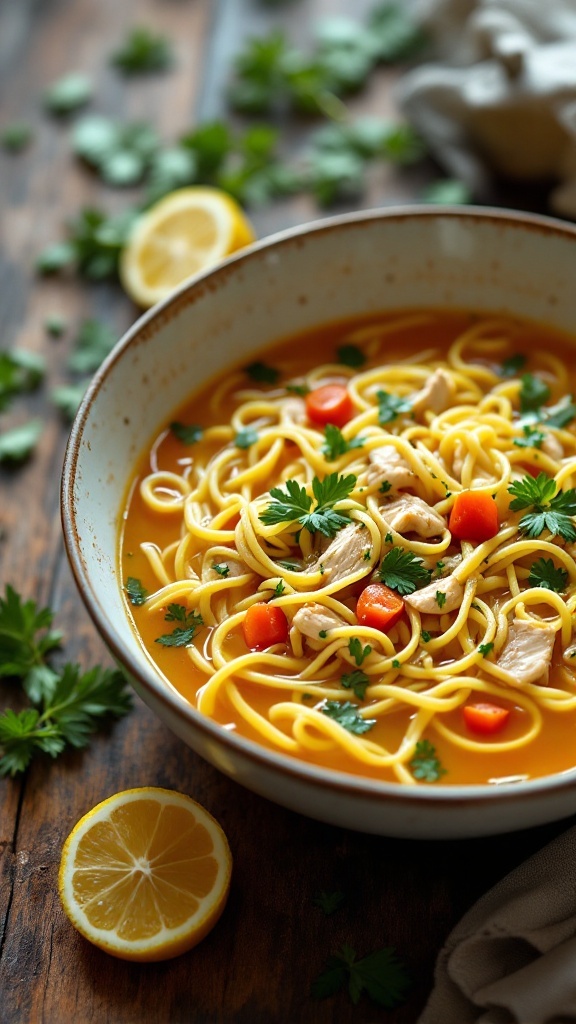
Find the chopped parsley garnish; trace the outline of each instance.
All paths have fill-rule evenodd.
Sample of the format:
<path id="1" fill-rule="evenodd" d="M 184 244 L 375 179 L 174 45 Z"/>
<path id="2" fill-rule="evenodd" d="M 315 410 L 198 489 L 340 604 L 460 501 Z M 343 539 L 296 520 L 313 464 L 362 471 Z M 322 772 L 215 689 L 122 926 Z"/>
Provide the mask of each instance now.
<path id="1" fill-rule="evenodd" d="M 342 702 L 334 700 L 328 700 L 321 709 L 322 713 L 331 718 L 348 731 L 356 735 L 362 735 L 371 729 L 376 723 L 376 719 L 366 719 L 360 715 L 355 704 L 349 701 Z"/>
<path id="2" fill-rule="evenodd" d="M 479 645 L 478 650 L 484 658 L 493 650 L 494 646 L 494 642 L 488 642 Z"/>
<path id="3" fill-rule="evenodd" d="M 358 637 L 350 637 L 348 645 L 349 652 L 354 659 L 357 666 L 361 665 L 367 656 L 368 657 L 372 650 L 371 646 L 367 645 L 363 647 L 362 643 Z"/>
<path id="4" fill-rule="evenodd" d="M 380 425 L 384 425 L 394 420 L 402 413 L 410 413 L 412 409 L 411 403 L 408 399 L 400 397 L 382 390 L 377 391 L 378 409 L 378 417 Z"/>
<path id="5" fill-rule="evenodd" d="M 403 964 L 397 957 L 394 948 L 386 947 L 375 951 L 358 960 L 355 950 L 344 944 L 339 952 L 329 957 L 323 971 L 312 984 L 311 997 L 320 999 L 334 995 L 346 985 L 351 1001 L 356 1005 L 364 993 L 377 1004 L 387 1009 L 393 1009 L 405 1000 L 411 984 L 409 976 Z"/>
<path id="6" fill-rule="evenodd" d="M 258 432 L 252 428 L 246 428 L 239 432 L 235 435 L 233 443 L 238 447 L 245 450 L 258 441 Z"/>
<path id="7" fill-rule="evenodd" d="M 392 667 L 396 669 L 400 668 L 401 666 L 401 662 L 397 659 L 393 659 L 392 662 Z"/>
<path id="8" fill-rule="evenodd" d="M 436 591 L 435 598 L 437 604 L 440 609 L 443 608 L 446 602 L 446 596 L 445 592 L 440 591 Z"/>
<path id="9" fill-rule="evenodd" d="M 366 691 L 370 681 L 368 676 L 359 668 L 350 673 L 346 673 L 341 676 L 341 685 L 347 689 L 351 689 L 359 700 L 364 700 Z"/>
<path id="10" fill-rule="evenodd" d="M 369 561 L 371 557 L 372 552 L 372 548 L 367 548 L 364 553 L 363 558 L 364 561 Z"/>
<path id="11" fill-rule="evenodd" d="M 541 431 L 533 428 L 530 424 L 525 424 L 523 427 L 523 438 L 514 438 L 513 445 L 521 447 L 530 447 L 541 448 L 541 447 L 546 435 Z"/>
<path id="12" fill-rule="evenodd" d="M 531 509 L 520 520 L 519 529 L 528 536 L 533 538 L 539 536 L 546 528 L 554 536 L 558 535 L 568 541 L 576 541 L 576 529 L 571 517 L 576 516 L 576 489 L 556 492 L 556 481 L 541 472 L 536 478 L 528 475 L 513 483 L 507 490 L 514 497 L 509 507 L 513 511 Z"/>
<path id="13" fill-rule="evenodd" d="M 563 429 L 576 418 L 576 405 L 572 400 L 572 395 L 566 395 L 555 406 L 551 406 L 545 409 L 541 410 L 542 419 L 547 425 L 557 429 Z"/>
<path id="14" fill-rule="evenodd" d="M 385 536 L 385 542 L 391 544 L 393 543 L 393 536 L 391 532 L 387 532 Z"/>
<path id="15" fill-rule="evenodd" d="M 188 611 L 184 606 L 173 603 L 169 606 L 164 620 L 181 623 L 172 632 L 156 638 L 156 642 L 166 647 L 181 647 L 188 646 L 192 641 L 197 632 L 198 628 L 203 625 L 203 620 L 199 613 L 192 611 Z"/>
<path id="16" fill-rule="evenodd" d="M 364 365 L 366 361 L 366 356 L 358 346 L 351 344 L 339 346 L 337 352 L 338 362 L 354 369 L 358 369 Z"/>
<path id="17" fill-rule="evenodd" d="M 568 573 L 565 569 L 555 566 L 553 560 L 542 557 L 534 562 L 531 566 L 528 581 L 531 586 L 545 588 L 558 593 L 562 593 L 566 588 L 568 580 Z"/>
<path id="18" fill-rule="evenodd" d="M 329 893 L 322 889 L 313 900 L 314 905 L 320 908 L 326 916 L 329 916 L 341 907 L 345 900 L 344 892 L 336 891 Z"/>
<path id="19" fill-rule="evenodd" d="M 195 444 L 201 439 L 203 432 L 203 428 L 195 424 L 185 424 L 179 421 L 175 421 L 170 424 L 170 429 L 176 438 L 184 444 L 189 445 Z"/>
<path id="20" fill-rule="evenodd" d="M 286 390 L 290 393 L 294 394 L 301 397 L 304 397 L 310 393 L 310 387 L 306 384 L 286 384 Z"/>
<path id="21" fill-rule="evenodd" d="M 333 506 L 338 502 L 346 499 L 354 488 L 357 477 L 351 474 L 344 476 L 335 473 L 327 475 L 322 482 L 317 476 L 312 479 L 312 488 L 316 506 L 311 510 L 313 499 L 296 480 L 288 480 L 285 485 L 285 490 L 274 488 L 270 489 L 271 503 L 258 518 L 267 525 L 273 525 L 283 522 L 297 522 L 311 533 L 319 532 L 331 538 L 344 526 L 352 521 L 347 513 L 336 511 Z"/>
<path id="22" fill-rule="evenodd" d="M 447 771 L 442 766 L 436 754 L 435 748 L 428 739 L 424 739 L 417 742 L 414 755 L 410 762 L 410 767 L 415 778 L 421 780 L 429 782 L 435 782 Z"/>
<path id="23" fill-rule="evenodd" d="M 388 480 L 384 480 L 381 484 L 379 490 L 380 493 L 386 493 L 390 491 L 392 486 L 390 482 Z M 386 536 L 390 536 L 392 535 L 388 535 Z"/>
<path id="24" fill-rule="evenodd" d="M 227 578 L 230 572 L 230 566 L 225 563 L 215 563 L 215 561 L 212 565 L 212 569 L 219 575 L 223 578 Z"/>
<path id="25" fill-rule="evenodd" d="M 321 630 L 320 630 L 318 634 L 319 638 L 324 639 L 326 639 L 328 634 L 327 630 L 323 629 Z"/>
<path id="26" fill-rule="evenodd" d="M 507 378 L 516 377 L 525 366 L 527 361 L 527 356 L 521 353 L 516 353 L 504 360 L 501 366 L 500 375 Z"/>
<path id="27" fill-rule="evenodd" d="M 422 559 L 400 547 L 394 547 L 385 555 L 378 572 L 380 580 L 392 589 L 397 591 L 402 596 L 412 594 L 417 588 L 430 581 L 431 571 L 424 566 Z"/>
<path id="28" fill-rule="evenodd" d="M 144 587 L 139 579 L 134 577 L 129 576 L 126 581 L 125 591 L 131 604 L 135 606 L 139 606 L 144 605 L 148 592 Z"/>
<path id="29" fill-rule="evenodd" d="M 285 584 L 283 580 L 279 580 L 274 590 L 274 596 L 279 597 L 284 593 L 285 588 Z"/>
<path id="30" fill-rule="evenodd" d="M 278 381 L 280 374 L 279 370 L 260 361 L 256 361 L 245 367 L 245 371 L 252 380 L 257 383 L 275 384 Z"/>
<path id="31" fill-rule="evenodd" d="M 332 424 L 327 424 L 325 428 L 325 440 L 321 450 L 328 461 L 333 461 L 351 450 L 363 447 L 365 438 L 357 437 L 353 438 L 349 441 L 344 437 L 340 429 L 336 426 Z"/>
<path id="32" fill-rule="evenodd" d="M 423 643 L 428 643 L 431 639 L 431 633 L 426 630 L 421 630 L 421 639 Z"/>
<path id="33" fill-rule="evenodd" d="M 530 373 L 522 374 L 521 381 L 521 387 L 519 393 L 520 409 L 522 413 L 535 412 L 547 401 L 550 396 L 550 389 L 546 383 L 540 378 Z"/>

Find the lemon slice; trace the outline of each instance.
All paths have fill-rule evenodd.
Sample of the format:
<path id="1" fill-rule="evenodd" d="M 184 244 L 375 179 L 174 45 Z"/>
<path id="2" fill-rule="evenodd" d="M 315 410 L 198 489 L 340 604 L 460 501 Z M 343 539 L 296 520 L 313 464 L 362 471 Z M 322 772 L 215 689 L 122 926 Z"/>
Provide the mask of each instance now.
<path id="1" fill-rule="evenodd" d="M 121 254 L 119 269 L 120 279 L 124 290 L 138 305 L 147 308 L 163 299 L 186 279 L 216 264 L 226 257 L 255 240 L 254 230 L 241 207 L 230 195 L 216 188 L 200 186 L 191 186 L 171 192 L 157 202 L 138 218 Z"/>
<path id="2" fill-rule="evenodd" d="M 63 907 L 70 921 L 85 938 L 98 947 L 119 958 L 134 961 L 157 961 L 175 957 L 196 945 L 213 927 L 224 909 L 230 885 L 232 859 L 227 840 L 219 824 L 206 810 L 186 795 L 166 789 L 146 787 L 119 792 L 95 806 L 75 826 L 64 844 L 59 873 L 59 892 Z"/>

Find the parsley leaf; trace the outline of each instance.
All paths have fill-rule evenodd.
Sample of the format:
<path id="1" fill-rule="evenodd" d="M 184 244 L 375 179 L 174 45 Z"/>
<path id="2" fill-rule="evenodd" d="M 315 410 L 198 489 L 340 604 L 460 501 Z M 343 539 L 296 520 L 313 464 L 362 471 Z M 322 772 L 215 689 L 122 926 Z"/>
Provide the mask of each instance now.
<path id="1" fill-rule="evenodd" d="M 525 366 L 527 361 L 526 355 L 519 353 L 515 353 L 503 361 L 500 370 L 500 375 L 506 378 L 516 377 Z"/>
<path id="2" fill-rule="evenodd" d="M 576 529 L 571 519 L 576 513 L 576 489 L 556 492 L 556 481 L 541 472 L 535 479 L 528 474 L 520 480 L 515 482 L 508 488 L 508 492 L 513 495 L 514 500 L 510 504 L 510 509 L 514 511 L 526 509 L 533 509 L 520 519 L 519 529 L 529 537 L 538 537 L 546 528 L 554 536 L 558 535 L 569 541 L 576 541 Z"/>
<path id="3" fill-rule="evenodd" d="M 80 326 L 77 338 L 75 339 L 72 352 L 68 361 L 68 367 L 72 372 L 81 373 L 91 373 L 98 369 L 101 364 L 114 346 L 118 338 L 117 332 L 109 326 L 96 319 L 85 319 Z"/>
<path id="4" fill-rule="evenodd" d="M 235 435 L 233 442 L 236 446 L 242 449 L 247 449 L 252 445 L 258 441 L 258 432 L 252 428 L 246 428 Z"/>
<path id="5" fill-rule="evenodd" d="M 163 36 L 155 34 L 144 27 L 136 27 L 130 33 L 120 49 L 113 53 L 110 59 L 110 63 L 121 70 L 124 74 L 133 74 L 163 71 L 170 67 L 173 61 L 172 53 L 169 41 Z"/>
<path id="6" fill-rule="evenodd" d="M 443 608 L 446 602 L 446 596 L 445 592 L 440 591 L 436 591 L 435 598 L 437 604 L 440 609 Z"/>
<path id="7" fill-rule="evenodd" d="M 407 399 L 394 395 L 383 390 L 377 391 L 378 409 L 378 419 L 381 426 L 396 419 L 400 414 L 411 412 L 412 407 L 411 402 Z"/>
<path id="8" fill-rule="evenodd" d="M 334 473 L 326 476 L 322 482 L 315 476 L 312 481 L 312 488 L 316 506 L 311 510 L 313 499 L 296 480 L 287 480 L 284 490 L 275 487 L 270 490 L 271 502 L 268 507 L 259 517 L 262 522 L 268 525 L 273 525 L 283 522 L 297 522 L 311 533 L 318 531 L 328 537 L 333 537 L 339 529 L 352 521 L 346 513 L 336 512 L 333 507 L 336 503 L 348 497 L 356 483 L 356 477 L 351 474 L 343 476 Z"/>
<path id="9" fill-rule="evenodd" d="M 544 440 L 546 435 L 542 431 L 535 429 L 529 424 L 524 424 L 522 429 L 524 436 L 521 438 L 515 438 L 513 441 L 513 445 L 521 447 L 534 447 L 540 449 Z"/>
<path id="10" fill-rule="evenodd" d="M 367 645 L 363 647 L 359 637 L 350 637 L 348 645 L 349 652 L 354 659 L 357 666 L 361 665 L 365 659 L 370 654 L 372 649 L 371 646 Z"/>
<path id="11" fill-rule="evenodd" d="M 546 383 L 540 378 L 530 373 L 522 374 L 521 381 L 521 387 L 519 393 L 520 409 L 522 413 L 533 412 L 537 411 L 547 401 L 550 396 L 550 389 Z"/>
<path id="12" fill-rule="evenodd" d="M 328 461 L 333 461 L 349 451 L 355 449 L 362 447 L 365 439 L 361 437 L 357 437 L 353 438 L 349 441 L 344 437 L 340 429 L 336 426 L 332 424 L 327 424 L 325 428 L 325 442 L 321 449 L 323 453 Z"/>
<path id="13" fill-rule="evenodd" d="M 245 371 L 254 382 L 260 383 L 275 384 L 278 380 L 281 373 L 278 369 L 271 367 L 260 361 L 256 361 L 245 367 Z"/>
<path id="14" fill-rule="evenodd" d="M 338 362 L 355 369 L 362 367 L 366 361 L 366 356 L 359 347 L 353 344 L 346 344 L 337 348 L 337 354 Z"/>
<path id="15" fill-rule="evenodd" d="M 282 595 L 285 589 L 285 583 L 281 578 L 276 585 L 274 592 L 274 596 L 278 597 Z"/>
<path id="16" fill-rule="evenodd" d="M 561 593 L 566 589 L 568 578 L 568 572 L 564 569 L 560 567 L 556 567 L 552 559 L 547 559 L 542 557 L 534 562 L 531 566 L 528 581 L 531 586 L 538 587 L 543 587 L 555 592 Z"/>
<path id="17" fill-rule="evenodd" d="M 313 900 L 314 905 L 318 906 L 326 916 L 329 916 L 339 909 L 345 901 L 345 897 L 344 893 L 340 891 L 336 891 L 329 893 L 322 889 Z"/>
<path id="18" fill-rule="evenodd" d="M 165 621 L 176 621 L 182 624 L 169 633 L 157 637 L 155 641 L 165 647 L 182 647 L 190 645 L 199 628 L 204 624 L 201 615 L 195 611 L 188 611 L 184 606 L 173 603 L 168 606 L 168 610 L 165 616 Z"/>
<path id="19" fill-rule="evenodd" d="M 201 426 L 193 424 L 185 424 L 178 421 L 175 421 L 170 424 L 170 429 L 177 439 L 184 444 L 189 445 L 196 443 L 201 439 L 204 430 Z"/>
<path id="20" fill-rule="evenodd" d="M 311 993 L 312 997 L 320 999 L 332 996 L 347 984 L 348 993 L 353 1003 L 358 1004 L 363 991 L 377 1004 L 387 1009 L 392 1009 L 404 1001 L 410 986 L 410 980 L 404 966 L 397 958 L 395 951 L 392 947 L 386 947 L 371 953 L 362 959 L 357 959 L 355 951 L 345 944 L 338 953 L 329 957 L 323 971 L 313 982 Z"/>
<path id="21" fill-rule="evenodd" d="M 126 581 L 125 587 L 125 591 L 130 602 L 134 606 L 139 606 L 144 605 L 148 592 L 139 579 L 129 576 Z"/>
<path id="22" fill-rule="evenodd" d="M 46 667 L 46 657 L 52 651 L 60 647 L 62 636 L 61 632 L 51 630 L 53 612 L 47 607 L 40 609 L 33 600 L 24 601 L 11 585 L 7 585 L 4 599 L 0 597 L 0 677 L 16 678 L 20 680 L 27 695 L 32 699 L 39 700 L 44 694 L 43 680 L 50 686 L 56 675 Z"/>
<path id="23" fill-rule="evenodd" d="M 366 719 L 360 715 L 355 704 L 349 701 L 342 702 L 335 700 L 327 700 L 321 710 L 321 712 L 334 720 L 348 731 L 356 735 L 360 735 L 370 730 L 376 723 L 376 719 Z"/>
<path id="24" fill-rule="evenodd" d="M 485 658 L 493 649 L 494 647 L 494 642 L 488 642 L 479 645 L 478 650 Z"/>
<path id="25" fill-rule="evenodd" d="M 352 689 L 355 695 L 358 699 L 364 701 L 366 690 L 370 682 L 369 677 L 362 671 L 358 669 L 350 673 L 343 674 L 340 681 L 342 686 L 347 689 Z"/>
<path id="26" fill-rule="evenodd" d="M 411 594 L 422 585 L 430 581 L 431 573 L 424 565 L 422 559 L 400 547 L 392 547 L 387 553 L 382 562 L 378 573 L 380 580 L 403 596 Z"/>
<path id="27" fill-rule="evenodd" d="M 0 462 L 20 463 L 28 459 L 36 447 L 44 426 L 40 419 L 33 419 L 23 424 L 0 433 Z"/>
<path id="28" fill-rule="evenodd" d="M 32 128 L 27 122 L 14 122 L 5 126 L 0 133 L 0 146 L 7 151 L 15 153 L 20 151 L 28 145 L 32 137 Z"/>
<path id="29" fill-rule="evenodd" d="M 410 766 L 416 779 L 420 779 L 429 782 L 435 782 L 447 771 L 442 766 L 436 754 L 435 747 L 426 739 L 416 742 L 415 754 L 410 762 Z"/>
<path id="30" fill-rule="evenodd" d="M 223 578 L 227 578 L 230 572 L 230 566 L 225 563 L 219 563 L 213 562 L 212 569 L 219 575 Z"/>
<path id="31" fill-rule="evenodd" d="M 56 81 L 47 89 L 44 95 L 44 102 L 47 109 L 54 114 L 59 115 L 67 114 L 86 104 L 92 96 L 92 83 L 88 77 L 79 73 L 71 73 Z"/>

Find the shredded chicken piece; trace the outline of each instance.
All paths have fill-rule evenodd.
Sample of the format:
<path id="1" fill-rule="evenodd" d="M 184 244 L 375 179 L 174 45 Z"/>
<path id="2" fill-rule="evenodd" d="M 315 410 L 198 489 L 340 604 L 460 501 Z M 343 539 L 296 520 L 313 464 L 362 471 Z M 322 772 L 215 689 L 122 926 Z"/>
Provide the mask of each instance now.
<path id="1" fill-rule="evenodd" d="M 509 673 L 517 684 L 526 684 L 536 682 L 547 683 L 555 636 L 555 630 L 550 624 L 526 619 L 514 618 L 509 628 L 506 642 L 497 660 L 498 667 Z"/>
<path id="2" fill-rule="evenodd" d="M 365 556 L 370 549 L 370 535 L 366 528 L 357 523 L 351 523 L 338 532 L 308 571 L 312 572 L 323 571 L 323 584 L 333 583 L 345 578 L 363 568 L 368 572 L 371 567 Z"/>
<path id="3" fill-rule="evenodd" d="M 423 538 L 430 538 L 443 533 L 446 527 L 445 519 L 432 507 L 419 497 L 412 495 L 404 495 L 399 498 L 380 507 L 382 518 L 389 528 L 394 530 L 401 534 L 414 533 Z"/>
<path id="4" fill-rule="evenodd" d="M 318 603 L 310 603 L 302 606 L 293 617 L 292 626 L 297 628 L 304 636 L 314 640 L 318 639 L 321 632 L 329 633 L 329 631 L 348 624 L 338 614 Z"/>
<path id="5" fill-rule="evenodd" d="M 405 597 L 405 601 L 416 610 L 423 614 L 441 614 L 452 611 L 460 606 L 464 593 L 464 586 L 451 574 L 450 576 L 437 580 Z M 438 602 L 438 594 L 443 594 L 446 600 Z"/>
<path id="6" fill-rule="evenodd" d="M 437 368 L 432 374 L 422 389 L 411 398 L 411 404 L 412 410 L 416 416 L 420 416 L 423 412 L 430 410 L 436 415 L 446 410 L 452 404 L 455 393 L 455 388 L 451 376 L 442 368 Z"/>
<path id="7" fill-rule="evenodd" d="M 391 489 L 396 491 L 414 486 L 418 478 L 404 458 L 392 444 L 373 449 L 369 454 L 370 466 L 368 470 L 367 481 L 369 486 L 387 481 L 391 485 Z"/>

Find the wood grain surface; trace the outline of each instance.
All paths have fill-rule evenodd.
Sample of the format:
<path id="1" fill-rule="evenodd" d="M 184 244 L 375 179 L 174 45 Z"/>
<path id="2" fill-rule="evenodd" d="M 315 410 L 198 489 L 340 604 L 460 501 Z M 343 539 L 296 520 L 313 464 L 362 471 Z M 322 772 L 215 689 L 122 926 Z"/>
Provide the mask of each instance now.
<path id="1" fill-rule="evenodd" d="M 364 835 L 324 825 L 278 807 L 242 789 L 200 759 L 171 734 L 137 698 L 132 713 L 96 737 L 86 751 L 37 760 L 21 779 L 0 781 L 0 1021 L 4 1024 L 85 1024 L 363 1024 L 415 1022 L 432 984 L 434 961 L 448 931 L 481 893 L 567 825 L 562 823 L 512 835 L 462 842 L 411 842 Z M 55 626 L 65 633 L 65 657 L 86 667 L 111 662 L 81 603 L 63 551 L 59 511 L 59 485 L 67 428 L 49 400 L 50 391 L 64 381 L 72 337 L 83 318 L 100 318 L 120 335 L 139 314 L 115 283 L 85 283 L 72 276 L 38 277 L 33 262 L 45 245 L 62 237 L 64 225 L 84 204 L 119 210 L 131 199 L 130 190 L 108 189 L 70 154 L 70 120 L 56 120 L 42 109 L 41 97 L 48 84 L 72 70 L 87 73 L 96 85 L 91 109 L 126 120 L 150 119 L 167 141 L 202 121 L 226 114 L 224 91 L 232 59 L 244 38 L 281 26 L 297 43 L 305 43 L 318 16 L 350 12 L 347 0 L 294 0 L 290 3 L 231 0 L 0 0 L 0 127 L 22 119 L 33 124 L 33 139 L 21 154 L 0 153 L 0 348 L 24 347 L 48 359 L 48 378 L 42 390 L 20 401 L 9 424 L 29 415 L 41 415 L 45 425 L 38 450 L 27 466 L 0 474 L 0 589 L 11 583 L 24 596 L 55 609 Z M 161 965 L 133 965 L 116 960 L 93 948 L 72 929 L 59 906 L 56 882 L 61 845 L 76 820 L 97 802 L 122 789 L 145 784 L 180 789 L 205 805 L 227 832 L 235 861 L 229 905 L 213 932 L 191 953 Z M 407 1002 L 388 1012 L 363 997 L 355 1006 L 344 992 L 323 1001 L 311 999 L 310 986 L 329 956 L 347 943 L 360 954 L 393 945 L 413 979 Z M 108 56 L 133 25 L 145 25 L 171 38 L 177 60 L 170 73 L 123 79 L 110 66 Z M 375 171 L 358 206 L 385 205 L 413 199 L 434 167 L 405 172 L 385 166 Z M 324 214 L 305 196 L 254 210 L 252 218 L 259 236 Z M 355 111 L 391 114 L 393 73 L 380 71 L 353 104 Z M 321 891 L 343 890 L 347 898 L 339 912 L 326 917 L 313 901 Z M 69 326 L 61 340 L 47 337 L 45 317 L 58 314 Z M 0 688 L 2 706 L 13 706 L 8 684 Z M 355 3 L 355 16 L 372 5 Z"/>

